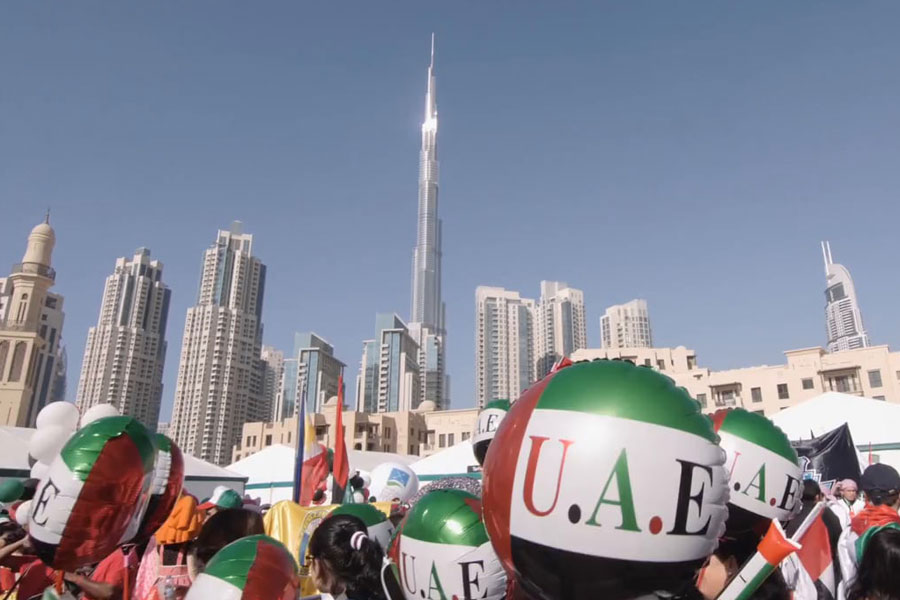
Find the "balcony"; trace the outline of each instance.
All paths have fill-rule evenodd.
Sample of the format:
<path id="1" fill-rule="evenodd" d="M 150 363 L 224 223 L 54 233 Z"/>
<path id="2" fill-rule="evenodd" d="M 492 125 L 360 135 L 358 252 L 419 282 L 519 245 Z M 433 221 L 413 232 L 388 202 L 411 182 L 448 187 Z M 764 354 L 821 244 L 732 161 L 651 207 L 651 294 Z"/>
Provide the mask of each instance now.
<path id="1" fill-rule="evenodd" d="M 36 331 L 37 325 L 36 323 L 23 320 L 15 320 L 10 319 L 6 320 L 0 320 L 0 331 Z"/>
<path id="2" fill-rule="evenodd" d="M 49 279 L 55 282 L 55 271 L 53 268 L 37 263 L 29 262 L 20 263 L 14 264 L 12 268 L 12 274 L 29 274 L 38 275 Z"/>

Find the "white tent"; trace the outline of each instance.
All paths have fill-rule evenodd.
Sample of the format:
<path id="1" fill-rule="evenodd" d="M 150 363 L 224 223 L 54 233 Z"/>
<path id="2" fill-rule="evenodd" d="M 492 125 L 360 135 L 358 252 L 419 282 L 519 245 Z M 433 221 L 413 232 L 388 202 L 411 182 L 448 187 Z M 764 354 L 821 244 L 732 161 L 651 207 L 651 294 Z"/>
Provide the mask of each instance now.
<path id="1" fill-rule="evenodd" d="M 189 455 L 185 455 L 185 490 L 200 499 L 209 497 L 216 486 L 223 485 L 243 494 L 246 477 Z M 36 429 L 4 426 L 0 426 L 0 480 L 8 478 L 29 478 L 30 468 L 28 452 L 28 442 Z"/>
<path id="2" fill-rule="evenodd" d="M 277 443 L 228 466 L 229 470 L 247 477 L 246 491 L 249 495 L 260 498 L 263 504 L 272 503 L 282 500 L 290 500 L 292 496 L 295 458 L 297 453 L 293 448 Z M 390 462 L 409 464 L 416 458 L 389 453 L 369 451 L 347 450 L 351 475 L 355 470 L 370 471 L 380 464 Z"/>
<path id="3" fill-rule="evenodd" d="M 480 478 L 480 470 L 474 455 L 471 440 L 466 440 L 428 457 L 422 459 L 410 465 L 412 469 L 417 475 L 422 485 L 434 480 L 450 476 L 470 476 Z"/>
<path id="4" fill-rule="evenodd" d="M 874 459 L 900 469 L 900 430 L 897 425 L 900 421 L 900 405 L 836 392 L 829 392 L 783 410 L 771 416 L 771 420 L 785 432 L 791 440 L 811 439 L 847 423 L 857 449 L 867 457 L 870 448 Z"/>

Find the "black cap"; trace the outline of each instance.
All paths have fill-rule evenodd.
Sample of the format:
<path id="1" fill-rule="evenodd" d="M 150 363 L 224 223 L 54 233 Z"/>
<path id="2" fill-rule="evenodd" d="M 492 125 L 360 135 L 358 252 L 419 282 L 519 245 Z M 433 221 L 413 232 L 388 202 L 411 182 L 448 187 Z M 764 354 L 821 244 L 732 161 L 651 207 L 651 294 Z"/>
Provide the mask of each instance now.
<path id="1" fill-rule="evenodd" d="M 866 468 L 861 478 L 861 487 L 866 493 L 875 491 L 888 492 L 900 491 L 900 475 L 897 470 L 887 464 L 877 463 Z"/>

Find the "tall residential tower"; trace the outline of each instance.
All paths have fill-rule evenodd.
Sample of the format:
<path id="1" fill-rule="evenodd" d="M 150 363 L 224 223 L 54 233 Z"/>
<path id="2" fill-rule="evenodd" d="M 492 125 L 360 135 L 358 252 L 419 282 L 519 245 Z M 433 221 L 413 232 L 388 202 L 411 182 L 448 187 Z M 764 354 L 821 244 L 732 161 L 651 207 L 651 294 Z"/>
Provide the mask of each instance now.
<path id="1" fill-rule="evenodd" d="M 517 399 L 536 379 L 534 350 L 535 300 L 521 298 L 518 292 L 496 287 L 479 286 L 476 291 L 476 407 L 482 407 L 495 399 Z"/>
<path id="2" fill-rule="evenodd" d="M 582 291 L 568 286 L 565 282 L 541 281 L 541 297 L 536 309 L 535 330 L 535 359 L 537 363 L 536 379 L 540 379 L 547 375 L 555 363 L 562 358 L 571 356 L 574 351 L 587 347 L 587 340 L 584 295 Z"/>
<path id="3" fill-rule="evenodd" d="M 647 302 L 642 299 L 635 299 L 623 304 L 608 307 L 601 319 L 601 331 L 602 347 L 606 349 L 631 348 L 648 348 L 653 346 L 652 333 L 649 317 Z"/>
<path id="4" fill-rule="evenodd" d="M 822 245 L 827 285 L 825 293 L 826 299 L 825 313 L 826 319 L 827 345 L 828 353 L 868 347 L 870 343 L 862 319 L 854 284 L 848 270 L 842 265 L 833 262 L 830 245 L 826 240 Z"/>
<path id="5" fill-rule="evenodd" d="M 242 233 L 240 223 L 235 222 L 230 231 L 220 230 L 215 243 L 205 251 L 197 303 L 187 311 L 170 434 L 182 450 L 199 458 L 219 464 L 226 464 L 231 461 L 233 445 L 239 440 L 244 422 L 267 420 L 272 415 L 263 398 L 263 369 L 261 357 L 262 323 L 261 319 L 267 267 L 252 252 L 252 235 Z"/>
<path id="6" fill-rule="evenodd" d="M 150 250 L 140 247 L 131 259 L 123 257 L 116 261 L 114 272 L 107 276 L 97 325 L 89 329 L 75 403 L 82 412 L 97 404 L 110 403 L 116 406 L 123 415 L 133 416 L 153 431 L 157 426 L 162 393 L 162 377 L 167 345 L 165 335 L 171 293 L 162 280 L 163 265 L 159 261 L 150 259 Z"/>

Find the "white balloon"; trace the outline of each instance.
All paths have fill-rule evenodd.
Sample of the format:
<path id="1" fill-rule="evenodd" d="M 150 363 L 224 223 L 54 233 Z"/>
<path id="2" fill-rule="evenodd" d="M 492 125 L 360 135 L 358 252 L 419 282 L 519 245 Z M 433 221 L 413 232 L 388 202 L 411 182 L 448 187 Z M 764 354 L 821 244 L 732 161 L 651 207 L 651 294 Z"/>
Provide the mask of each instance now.
<path id="1" fill-rule="evenodd" d="M 370 496 L 374 496 L 378 502 L 389 502 L 397 498 L 402 502 L 409 500 L 418 490 L 419 484 L 418 477 L 410 467 L 397 463 L 381 463 L 372 470 L 369 491 Z"/>
<path id="2" fill-rule="evenodd" d="M 105 403 L 96 405 L 87 410 L 82 417 L 80 426 L 83 427 L 99 419 L 114 416 L 120 416 L 119 410 L 112 404 Z"/>
<path id="3" fill-rule="evenodd" d="M 24 527 L 27 525 L 29 517 L 31 501 L 29 500 L 20 504 L 16 509 L 16 521 L 20 526 Z"/>
<path id="4" fill-rule="evenodd" d="M 30 473 L 30 477 L 34 479 L 42 479 L 49 469 L 49 465 L 45 463 L 41 462 L 36 462 L 32 467 Z"/>
<path id="5" fill-rule="evenodd" d="M 71 436 L 72 432 L 59 425 L 47 425 L 42 428 L 35 430 L 28 443 L 28 451 L 31 456 L 39 462 L 50 464 L 59 453 L 62 448 Z"/>
<path id="6" fill-rule="evenodd" d="M 360 470 L 358 472 L 360 477 L 363 481 L 363 487 L 368 489 L 371 484 L 372 478 L 370 473 L 366 471 Z"/>
<path id="7" fill-rule="evenodd" d="M 74 404 L 63 401 L 58 401 L 47 404 L 39 413 L 36 420 L 36 426 L 38 430 L 50 425 L 58 425 L 70 431 L 74 431 L 77 429 L 80 413 Z"/>

